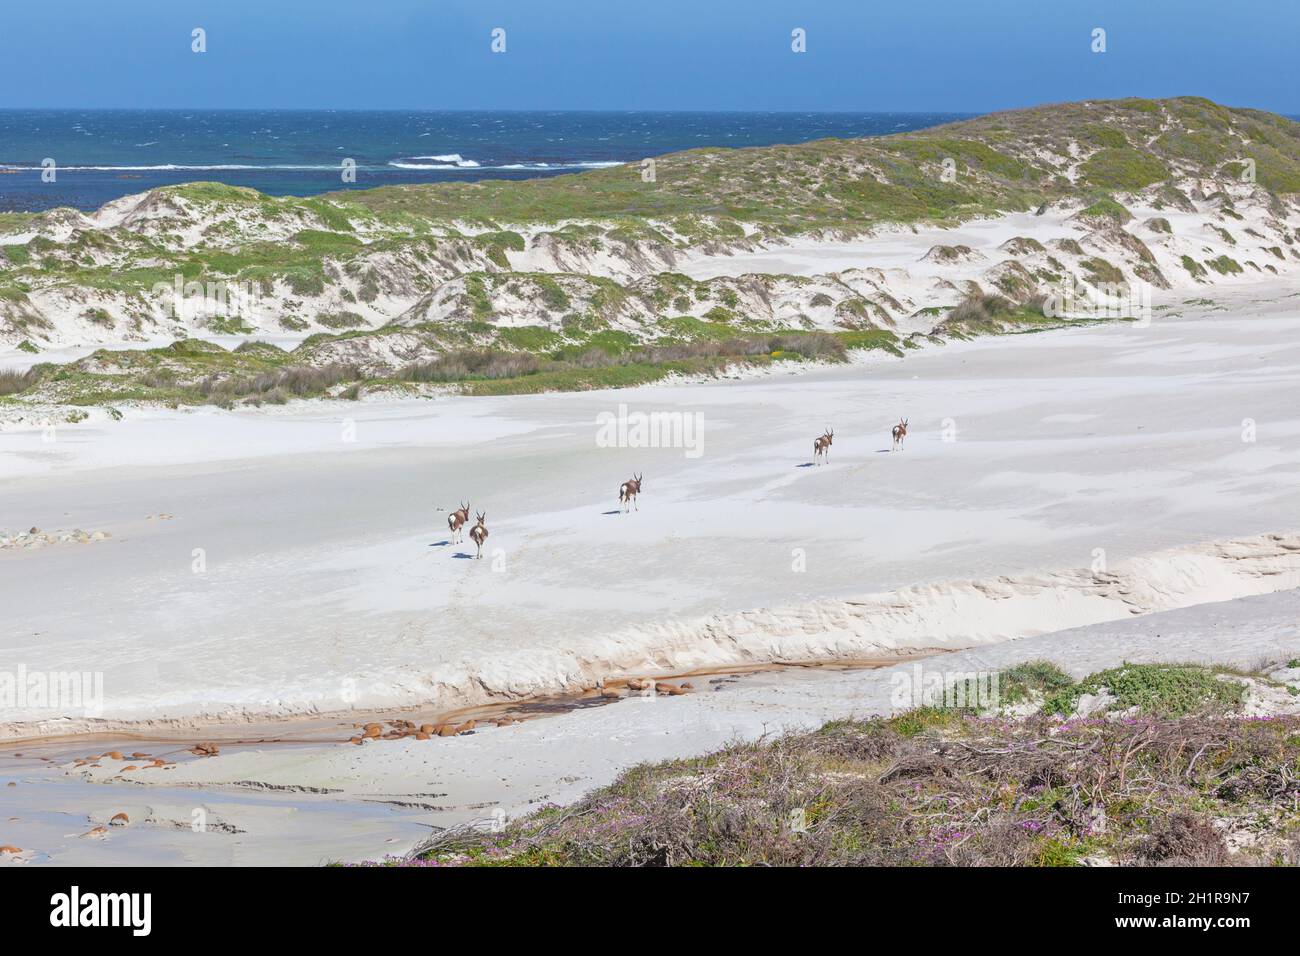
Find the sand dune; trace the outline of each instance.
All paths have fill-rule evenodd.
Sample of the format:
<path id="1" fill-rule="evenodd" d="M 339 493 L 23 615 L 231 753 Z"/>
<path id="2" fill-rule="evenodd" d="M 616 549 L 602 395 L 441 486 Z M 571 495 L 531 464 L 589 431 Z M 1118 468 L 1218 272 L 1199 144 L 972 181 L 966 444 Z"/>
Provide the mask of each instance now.
<path id="1" fill-rule="evenodd" d="M 42 674 L 73 670 L 103 674 L 103 709 L 93 714 L 33 706 L 8 709 L 3 734 L 77 732 L 94 726 L 240 720 L 419 704 L 442 708 L 580 687 L 609 672 L 784 657 L 829 657 L 919 646 L 962 647 L 1159 609 L 1295 586 L 1288 540 L 1251 537 L 1293 533 L 1300 510 L 1300 426 L 1293 389 L 1300 372 L 1300 323 L 1284 289 L 1256 287 L 1213 306 L 1179 305 L 1146 327 L 1116 325 L 952 344 L 881 363 L 804 374 L 596 393 L 285 408 L 272 413 L 134 412 L 125 421 L 62 427 L 51 444 L 37 432 L 7 432 L 0 452 L 3 529 L 91 527 L 111 536 L 94 544 L 0 551 L 5 661 Z M 699 448 L 602 447 L 598 419 L 620 409 L 701 416 Z M 447 543 L 445 509 L 464 499 L 489 514 L 489 558 Z M 617 515 L 617 485 L 635 470 L 646 474 L 640 512 Z M 829 466 L 811 466 L 811 438 L 829 424 L 837 430 Z M 906 451 L 889 453 L 888 426 L 905 413 L 913 424 Z M 1239 540 L 1243 556 L 1205 546 Z"/>

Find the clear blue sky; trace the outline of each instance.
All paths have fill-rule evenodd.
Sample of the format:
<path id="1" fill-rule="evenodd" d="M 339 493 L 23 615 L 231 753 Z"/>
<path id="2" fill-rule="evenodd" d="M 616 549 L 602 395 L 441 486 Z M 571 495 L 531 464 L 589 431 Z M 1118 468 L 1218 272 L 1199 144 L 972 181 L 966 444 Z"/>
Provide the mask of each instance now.
<path id="1" fill-rule="evenodd" d="M 67 0 L 53 4 L 0 0 L 0 107 L 280 107 L 479 109 L 714 109 L 937 110 L 980 112 L 1037 103 L 1100 97 L 1199 94 L 1230 104 L 1300 114 L 1300 3 L 1295 0 L 730 0 L 120 0 Z M 507 29 L 507 53 L 491 54 L 489 32 L 495 26 Z M 190 30 L 207 29 L 208 53 L 190 52 Z M 790 52 L 790 30 L 807 29 L 808 53 Z M 1108 52 L 1090 52 L 1092 28 L 1107 29 Z"/>

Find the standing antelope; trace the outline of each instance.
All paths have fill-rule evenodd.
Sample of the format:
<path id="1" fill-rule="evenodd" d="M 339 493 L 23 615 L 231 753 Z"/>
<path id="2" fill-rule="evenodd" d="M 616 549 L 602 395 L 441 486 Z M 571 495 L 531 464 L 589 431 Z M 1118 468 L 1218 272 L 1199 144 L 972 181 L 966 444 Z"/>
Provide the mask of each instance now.
<path id="1" fill-rule="evenodd" d="M 483 545 L 489 534 L 489 532 L 485 525 L 485 513 L 477 513 L 477 524 L 469 530 L 470 536 L 477 546 L 476 558 L 481 559 Z"/>
<path id="2" fill-rule="evenodd" d="M 814 464 L 818 464 L 818 459 L 821 458 L 823 463 L 828 462 L 828 454 L 829 448 L 833 443 L 833 431 L 829 427 L 821 436 L 815 439 L 813 447 L 814 449 Z"/>
<path id="3" fill-rule="evenodd" d="M 640 493 L 643 476 L 634 473 L 634 477 L 620 485 L 619 492 L 619 498 L 621 509 L 625 513 L 630 503 L 639 511 L 637 497 Z"/>
<path id="4" fill-rule="evenodd" d="M 469 514 L 469 503 L 462 503 L 459 509 L 448 515 L 448 523 L 453 545 L 459 543 L 463 540 L 463 527 L 467 523 Z"/>
<path id="5" fill-rule="evenodd" d="M 892 428 L 892 436 L 893 442 L 891 450 L 901 450 L 907 433 L 908 423 L 907 419 L 900 418 L 900 423 Z"/>

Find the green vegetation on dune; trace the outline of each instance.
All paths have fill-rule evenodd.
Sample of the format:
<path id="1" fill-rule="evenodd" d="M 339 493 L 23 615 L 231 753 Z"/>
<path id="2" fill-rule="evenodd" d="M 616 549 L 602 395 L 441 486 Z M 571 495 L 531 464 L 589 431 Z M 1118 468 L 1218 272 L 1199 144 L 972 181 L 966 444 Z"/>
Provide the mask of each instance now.
<path id="1" fill-rule="evenodd" d="M 663 335 L 647 345 L 624 333 L 608 329 L 571 340 L 538 326 L 486 331 L 491 344 L 479 345 L 456 326 L 431 325 L 313 335 L 289 352 L 266 343 L 247 342 L 232 351 L 202 340 L 186 339 L 160 349 L 99 351 L 80 361 L 64 365 L 42 364 L 24 376 L 12 376 L 0 385 L 4 394 L 40 394 L 43 398 L 71 405 L 114 405 L 136 400 L 175 405 L 216 404 L 225 407 L 343 394 L 350 385 L 365 389 L 441 384 L 471 395 L 527 393 L 628 386 L 656 380 L 669 375 L 713 375 L 730 366 L 764 366 L 779 362 L 807 360 L 843 362 L 853 350 L 877 349 L 901 355 L 897 336 L 885 330 L 832 333 L 795 330 L 704 336 Z M 335 346 L 381 334 L 422 339 L 433 358 L 391 370 L 368 373 L 344 351 L 329 351 Z"/>
<path id="2" fill-rule="evenodd" d="M 1085 694 L 1108 694 L 1112 699 L 1106 709 L 1113 711 L 1135 711 L 1142 714 L 1163 717 L 1182 717 L 1190 714 L 1221 715 L 1238 711 L 1244 699 L 1244 685 L 1209 668 L 1193 665 L 1127 665 L 1095 674 L 1085 680 L 1057 691 L 1044 702 L 1043 709 L 1046 714 L 1070 715 Z"/>
<path id="3" fill-rule="evenodd" d="M 789 146 L 727 150 L 709 147 L 655 158 L 655 182 L 643 182 L 639 164 L 529 182 L 485 181 L 468 184 L 391 187 L 336 195 L 383 215 L 400 212 L 419 218 L 497 223 L 556 222 L 567 219 L 673 220 L 683 216 L 742 220 L 782 230 L 809 231 L 875 222 L 966 217 L 994 209 L 1017 209 L 1072 194 L 1074 187 L 1053 174 L 1033 152 L 1039 146 L 1066 155 L 1071 139 L 1097 150 L 1080 168 L 1087 187 L 1131 191 L 1162 181 L 1171 173 L 1171 162 L 1181 161 L 1214 168 L 1235 157 L 1239 140 L 1251 141 L 1246 153 L 1260 164 L 1262 184 L 1282 192 L 1300 191 L 1300 133 L 1295 122 L 1256 111 L 1227 109 L 1194 97 L 1159 101 L 1123 100 L 1062 104 L 997 114 L 931 129 L 861 140 L 825 140 Z M 958 174 L 950 183 L 937 174 L 948 159 Z M 1165 129 L 1172 117 L 1185 126 L 1172 132 Z M 1155 140 L 1141 150 L 1129 144 Z"/>
<path id="4" fill-rule="evenodd" d="M 1169 173 L 1168 166 L 1152 155 L 1132 148 L 1105 148 L 1094 154 L 1082 164 L 1081 172 L 1086 182 L 1099 188 L 1113 190 L 1136 191 L 1165 179 Z"/>
<path id="5" fill-rule="evenodd" d="M 1081 217 L 1108 220 L 1118 225 L 1122 225 L 1134 219 L 1131 212 L 1120 203 L 1109 197 L 1102 197 L 1083 209 L 1077 214 Z"/>
<path id="6" fill-rule="evenodd" d="M 1207 266 L 1222 275 L 1228 275 L 1239 274 L 1243 272 L 1243 268 L 1237 261 L 1226 255 L 1221 255 L 1213 259 L 1205 261 Z"/>
<path id="7" fill-rule="evenodd" d="M 391 354 L 417 359 L 486 350 L 533 356 L 537 366 L 507 375 L 438 379 L 468 389 L 580 388 L 685 370 L 712 370 L 734 360 L 757 364 L 812 357 L 836 362 L 856 348 L 898 353 L 919 343 L 890 332 L 907 312 L 937 317 L 948 311 L 929 302 L 901 305 L 887 290 L 833 277 L 749 276 L 698 281 L 673 271 L 685 256 L 743 250 L 791 236 L 858 237 L 882 224 L 953 223 L 1064 201 L 1097 242 L 1016 238 L 1002 248 L 1016 258 L 981 276 L 978 296 L 954 286 L 947 302 L 967 297 L 933 329 L 934 338 L 1045 330 L 1064 323 L 1043 315 L 1038 292 L 1074 271 L 1091 284 L 1121 284 L 1128 276 L 1166 287 L 1151 250 L 1123 226 L 1133 218 L 1124 201 L 1191 212 L 1209 180 L 1217 213 L 1237 219 L 1224 177 L 1244 176 L 1252 161 L 1271 202 L 1300 189 L 1300 124 L 1269 114 L 1188 99 L 1091 101 L 1012 111 L 892 136 L 738 149 L 710 147 L 656 157 L 649 182 L 640 163 L 536 180 L 386 186 L 309 197 L 271 197 L 248 188 L 201 182 L 161 188 L 139 197 L 120 226 L 94 228 L 78 213 L 0 214 L 0 235 L 34 232 L 27 242 L 0 244 L 0 336 L 43 348 L 54 325 L 41 309 L 93 324 L 96 337 L 140 337 L 184 329 L 251 335 L 275 328 L 313 334 L 293 352 L 240 354 L 215 374 L 236 380 L 221 401 L 257 400 L 266 389 L 238 384 L 265 372 L 253 360 L 283 368 L 334 363 L 372 373 L 351 384 L 379 386 L 397 372 Z M 14 393 L 85 402 L 133 397 L 187 403 L 211 398 L 195 377 L 208 358 L 152 351 L 143 366 L 112 352 L 108 370 L 77 362 Z M 253 319 L 205 308 L 177 323 L 165 297 L 178 283 L 223 289 L 235 283 L 270 312 Z M 1286 264 L 1293 236 L 1267 236 L 1235 225 L 1220 237 Z M 1254 259 L 1182 257 L 1183 267 L 1200 281 L 1261 269 Z M 757 348 L 763 336 L 791 336 L 826 327 L 813 356 L 797 347 Z M 280 394 L 332 393 L 340 382 L 288 385 Z M 141 383 L 150 360 L 169 365 L 172 379 Z M 935 247 L 934 256 L 965 262 L 962 246 Z M 1150 233 L 1169 234 L 1169 218 L 1147 219 Z M 390 335 L 404 335 L 401 352 L 388 348 Z M 1110 242 L 1119 253 L 1096 254 Z"/>

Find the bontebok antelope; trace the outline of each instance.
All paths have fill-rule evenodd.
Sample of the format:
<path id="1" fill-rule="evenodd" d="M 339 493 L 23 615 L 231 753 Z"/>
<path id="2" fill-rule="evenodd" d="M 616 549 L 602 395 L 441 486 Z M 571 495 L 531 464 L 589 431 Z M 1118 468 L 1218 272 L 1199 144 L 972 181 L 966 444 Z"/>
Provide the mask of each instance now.
<path id="1" fill-rule="evenodd" d="M 477 513 L 477 524 L 469 530 L 470 536 L 477 546 L 476 558 L 481 559 L 483 546 L 489 534 L 488 530 L 485 525 L 485 513 Z"/>
<path id="2" fill-rule="evenodd" d="M 907 433 L 908 420 L 900 418 L 900 422 L 892 428 L 892 434 L 893 444 L 891 450 L 901 450 Z"/>
<path id="3" fill-rule="evenodd" d="M 833 430 L 828 428 L 821 436 L 815 439 L 814 444 L 814 464 L 817 464 L 819 457 L 823 463 L 828 462 L 828 454 L 829 448 L 833 443 Z"/>
<path id="4" fill-rule="evenodd" d="M 459 509 L 448 515 L 448 523 L 453 545 L 459 543 L 463 540 L 463 529 L 468 520 L 469 514 L 469 505 L 466 503 L 462 503 Z"/>
<path id="5" fill-rule="evenodd" d="M 639 511 L 637 500 L 641 487 L 643 476 L 634 473 L 634 477 L 623 483 L 619 489 L 619 498 L 621 510 L 627 512 L 629 503 Z"/>

